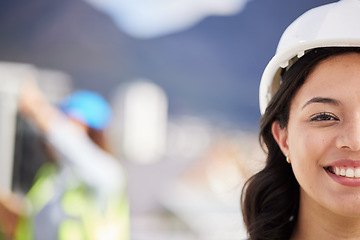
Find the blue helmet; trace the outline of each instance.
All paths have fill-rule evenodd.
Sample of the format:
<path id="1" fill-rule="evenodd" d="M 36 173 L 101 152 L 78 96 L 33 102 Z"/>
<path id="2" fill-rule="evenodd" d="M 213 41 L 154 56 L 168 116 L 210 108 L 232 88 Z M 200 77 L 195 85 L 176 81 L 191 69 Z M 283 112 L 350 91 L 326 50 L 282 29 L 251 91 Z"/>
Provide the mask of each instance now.
<path id="1" fill-rule="evenodd" d="M 110 121 L 112 114 L 111 108 L 107 101 L 103 97 L 97 93 L 87 90 L 80 90 L 73 93 L 68 96 L 60 103 L 59 107 L 66 115 L 79 121 L 85 124 L 89 127 L 99 130 L 103 129 L 107 126 Z"/>

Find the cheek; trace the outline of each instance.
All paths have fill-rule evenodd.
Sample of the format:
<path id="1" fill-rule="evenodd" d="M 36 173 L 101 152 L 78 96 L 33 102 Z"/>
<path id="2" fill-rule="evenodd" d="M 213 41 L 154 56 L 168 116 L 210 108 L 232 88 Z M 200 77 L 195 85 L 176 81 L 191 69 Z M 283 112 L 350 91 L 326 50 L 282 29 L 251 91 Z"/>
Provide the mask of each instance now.
<path id="1" fill-rule="evenodd" d="M 304 136 L 302 140 L 304 142 L 302 143 L 304 154 L 316 156 L 317 154 L 322 152 L 325 149 L 323 149 L 326 144 L 326 138 L 322 136 L 317 136 L 313 134 L 309 134 L 305 135 L 304 133 Z"/>
<path id="2" fill-rule="evenodd" d="M 298 172 L 304 174 L 309 173 L 313 171 L 317 171 L 318 170 L 317 166 L 320 166 L 320 162 L 323 155 L 324 157 L 326 150 L 326 146 L 328 145 L 327 141 L 325 137 L 321 135 L 321 136 L 314 134 L 310 132 L 302 131 L 301 134 L 296 135 L 289 143 L 289 148 L 290 156 L 295 174 Z"/>

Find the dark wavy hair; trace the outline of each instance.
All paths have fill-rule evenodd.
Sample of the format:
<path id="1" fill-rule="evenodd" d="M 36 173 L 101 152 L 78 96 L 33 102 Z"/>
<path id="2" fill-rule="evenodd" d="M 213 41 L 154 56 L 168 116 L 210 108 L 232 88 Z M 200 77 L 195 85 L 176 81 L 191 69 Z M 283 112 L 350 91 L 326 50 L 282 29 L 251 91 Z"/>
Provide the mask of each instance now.
<path id="1" fill-rule="evenodd" d="M 278 90 L 271 100 L 267 108 L 260 121 L 260 133 L 259 137 L 261 146 L 267 149 L 267 159 L 264 169 L 253 176 L 246 182 L 242 191 L 241 200 L 241 204 L 244 222 L 247 229 L 250 240 L 264 240 L 289 239 L 297 222 L 297 217 L 299 206 L 299 185 L 294 175 L 290 165 L 286 162 L 285 157 L 281 151 L 272 134 L 271 128 L 273 122 L 278 121 L 281 128 L 287 127 L 291 102 L 294 96 L 318 63 L 331 56 L 352 52 L 360 53 L 360 48 L 346 47 L 330 47 L 326 48 L 319 48 L 309 51 L 302 57 L 295 62 L 288 70 L 284 70 L 282 74 L 282 82 Z"/>

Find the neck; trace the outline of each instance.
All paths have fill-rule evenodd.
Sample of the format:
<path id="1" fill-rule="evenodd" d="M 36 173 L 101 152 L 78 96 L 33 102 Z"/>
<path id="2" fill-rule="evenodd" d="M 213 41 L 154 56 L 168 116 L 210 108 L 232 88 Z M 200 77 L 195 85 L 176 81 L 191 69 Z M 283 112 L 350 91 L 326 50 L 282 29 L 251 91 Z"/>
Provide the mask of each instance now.
<path id="1" fill-rule="evenodd" d="M 292 235 L 291 240 L 296 240 L 305 239 L 310 240 L 325 239 L 329 240 L 344 239 L 360 239 L 360 218 L 354 217 L 344 216 L 330 211 L 322 207 L 312 200 L 311 201 L 305 198 L 310 198 L 303 192 L 301 192 L 300 197 L 300 202 L 298 220 Z M 306 206 L 304 206 L 304 202 L 306 202 Z"/>

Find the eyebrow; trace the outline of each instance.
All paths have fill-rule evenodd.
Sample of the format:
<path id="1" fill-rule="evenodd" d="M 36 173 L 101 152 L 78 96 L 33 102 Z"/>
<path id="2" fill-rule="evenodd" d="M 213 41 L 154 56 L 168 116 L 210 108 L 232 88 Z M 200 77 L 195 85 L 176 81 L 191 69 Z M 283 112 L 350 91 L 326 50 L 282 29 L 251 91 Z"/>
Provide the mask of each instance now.
<path id="1" fill-rule="evenodd" d="M 325 103 L 329 104 L 336 105 L 336 106 L 340 104 L 340 101 L 330 98 L 320 97 L 315 97 L 311 99 L 304 104 L 302 108 L 303 109 L 310 104 L 315 103 Z"/>

